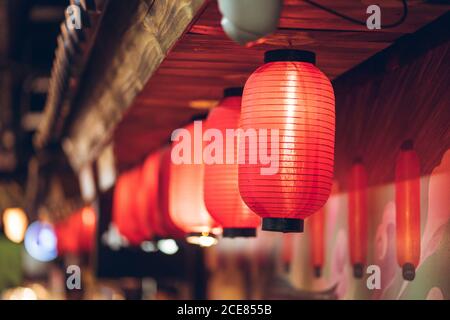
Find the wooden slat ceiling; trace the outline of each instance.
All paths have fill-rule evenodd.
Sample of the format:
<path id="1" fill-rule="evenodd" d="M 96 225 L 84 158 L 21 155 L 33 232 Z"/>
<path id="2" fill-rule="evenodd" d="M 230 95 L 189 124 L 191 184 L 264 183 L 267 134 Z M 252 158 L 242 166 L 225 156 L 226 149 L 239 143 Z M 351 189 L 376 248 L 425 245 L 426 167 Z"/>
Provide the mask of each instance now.
<path id="1" fill-rule="evenodd" d="M 221 97 L 223 89 L 230 86 L 242 86 L 248 77 L 263 61 L 263 53 L 267 50 L 279 48 L 292 48 L 316 51 L 318 67 L 332 79 L 336 78 L 388 46 L 403 35 L 414 32 L 443 14 L 449 9 L 448 5 L 429 4 L 422 1 L 409 1 L 409 13 L 405 22 L 398 27 L 371 31 L 364 26 L 349 22 L 300 0 L 285 0 L 278 31 L 265 39 L 263 43 L 249 48 L 240 46 L 229 40 L 223 32 L 220 25 L 221 16 L 216 1 L 210 1 L 196 22 L 171 51 L 129 109 L 115 131 L 114 138 L 116 155 L 120 169 L 126 169 L 142 161 L 148 153 L 153 151 L 168 140 L 172 130 L 188 122 L 193 115 L 207 112 L 191 106 L 199 102 L 210 106 Z M 366 8 L 373 1 L 327 0 L 316 0 L 317 3 L 363 21 L 367 18 Z M 387 24 L 398 20 L 402 14 L 402 2 L 398 0 L 377 1 L 382 9 L 382 23 Z"/>

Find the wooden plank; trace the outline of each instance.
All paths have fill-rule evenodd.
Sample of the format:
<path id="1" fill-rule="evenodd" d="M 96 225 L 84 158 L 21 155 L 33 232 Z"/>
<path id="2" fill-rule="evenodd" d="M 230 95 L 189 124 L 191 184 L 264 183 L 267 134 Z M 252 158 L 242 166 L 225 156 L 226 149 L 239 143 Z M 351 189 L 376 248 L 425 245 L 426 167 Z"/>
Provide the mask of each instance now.
<path id="1" fill-rule="evenodd" d="M 105 12 L 104 24 L 99 32 L 102 42 L 97 45 L 92 61 L 96 61 L 87 76 L 90 81 L 86 85 L 85 91 L 78 102 L 78 108 L 82 110 L 69 131 L 69 137 L 64 143 L 64 147 L 73 166 L 78 169 L 85 163 L 92 161 L 110 140 L 115 126 L 121 119 L 124 111 L 128 108 L 135 97 L 158 67 L 174 44 L 180 38 L 204 4 L 204 0 L 182 0 L 178 1 L 164 0 L 152 1 L 112 1 Z"/>

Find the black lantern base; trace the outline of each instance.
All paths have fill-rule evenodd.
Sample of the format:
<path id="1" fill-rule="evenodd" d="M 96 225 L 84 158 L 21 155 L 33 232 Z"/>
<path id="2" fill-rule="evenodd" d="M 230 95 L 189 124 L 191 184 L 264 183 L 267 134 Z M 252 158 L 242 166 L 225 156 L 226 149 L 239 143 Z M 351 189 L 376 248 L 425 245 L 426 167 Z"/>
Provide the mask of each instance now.
<path id="1" fill-rule="evenodd" d="M 322 268 L 319 266 L 314 266 L 314 275 L 316 278 L 320 278 L 322 275 Z"/>
<path id="2" fill-rule="evenodd" d="M 355 278 L 359 279 L 363 277 L 363 273 L 364 265 L 360 263 L 358 263 L 353 265 L 353 274 L 354 278 Z"/>
<path id="3" fill-rule="evenodd" d="M 316 56 L 314 52 L 302 50 L 290 49 L 275 49 L 277 50 L 272 50 L 265 52 L 264 59 L 264 63 L 274 62 L 287 61 L 306 62 L 314 64 L 316 63 Z"/>
<path id="4" fill-rule="evenodd" d="M 413 281 L 415 278 L 415 268 L 413 264 L 409 263 L 405 263 L 402 267 L 402 273 L 404 280 L 411 281 Z"/>
<path id="5" fill-rule="evenodd" d="M 270 231 L 288 233 L 299 233 L 303 232 L 304 228 L 304 222 L 302 219 L 280 218 L 263 218 L 262 223 L 262 230 L 266 231 Z"/>
<path id="6" fill-rule="evenodd" d="M 244 237 L 256 237 L 256 229 L 254 228 L 224 228 L 223 231 L 223 237 L 229 238 Z"/>

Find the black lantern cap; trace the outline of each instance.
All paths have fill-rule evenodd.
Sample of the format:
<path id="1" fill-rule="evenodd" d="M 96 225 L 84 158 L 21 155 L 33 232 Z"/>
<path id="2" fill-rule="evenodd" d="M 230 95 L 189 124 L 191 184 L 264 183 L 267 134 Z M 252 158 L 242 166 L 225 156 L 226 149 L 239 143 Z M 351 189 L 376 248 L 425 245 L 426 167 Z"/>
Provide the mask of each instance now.
<path id="1" fill-rule="evenodd" d="M 264 63 L 283 61 L 289 61 L 306 62 L 314 64 L 316 63 L 316 56 L 314 52 L 302 50 L 288 49 L 280 49 L 276 50 L 273 50 L 265 52 L 264 59 Z"/>
<path id="2" fill-rule="evenodd" d="M 300 219 L 284 218 L 263 218 L 262 225 L 262 230 L 267 231 L 271 231 L 287 233 L 299 233 L 303 232 L 304 228 L 304 221 Z"/>
<path id="3" fill-rule="evenodd" d="M 354 278 L 358 278 L 359 279 L 363 277 L 363 274 L 364 264 L 360 263 L 358 263 L 353 265 L 353 274 Z"/>
<path id="4" fill-rule="evenodd" d="M 223 231 L 223 237 L 229 238 L 242 237 L 256 237 L 256 229 L 254 228 L 224 228 Z"/>
<path id="5" fill-rule="evenodd" d="M 319 266 L 314 266 L 314 275 L 316 278 L 320 278 L 322 274 L 322 268 Z"/>
<path id="6" fill-rule="evenodd" d="M 415 278 L 415 268 L 413 264 L 409 263 L 405 263 L 402 268 L 402 273 L 404 280 L 411 281 L 413 281 Z"/>
<path id="7" fill-rule="evenodd" d="M 243 92 L 243 87 L 230 87 L 225 89 L 224 88 L 223 96 L 225 97 L 242 96 Z"/>

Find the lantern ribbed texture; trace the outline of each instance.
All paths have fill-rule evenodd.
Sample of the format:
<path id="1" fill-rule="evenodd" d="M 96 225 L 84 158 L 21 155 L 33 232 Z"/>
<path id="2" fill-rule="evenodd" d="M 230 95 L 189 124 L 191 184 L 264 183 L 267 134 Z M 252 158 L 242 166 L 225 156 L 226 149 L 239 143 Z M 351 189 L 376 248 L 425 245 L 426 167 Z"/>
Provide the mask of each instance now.
<path id="1" fill-rule="evenodd" d="M 142 241 L 146 239 L 146 232 L 141 230 L 148 228 L 148 223 L 144 221 L 144 225 L 140 225 L 136 216 L 138 210 L 136 198 L 139 186 L 140 176 L 139 168 L 137 168 L 123 173 L 118 177 L 114 191 L 113 208 L 113 221 L 121 234 L 128 240 L 131 245 L 139 245 Z"/>
<path id="2" fill-rule="evenodd" d="M 184 231 L 179 228 L 173 221 L 169 209 L 169 194 L 170 178 L 171 156 L 171 147 L 166 147 L 161 150 L 160 164 L 159 169 L 158 199 L 160 217 L 160 221 L 162 224 L 165 232 L 164 237 L 171 237 L 177 239 L 183 238 L 185 235 Z"/>
<path id="3" fill-rule="evenodd" d="M 325 209 L 324 207 L 311 216 L 307 220 L 309 224 L 311 239 L 310 237 L 311 245 L 311 261 L 314 271 L 315 277 L 321 277 L 323 265 L 324 265 L 324 236 L 325 214 Z"/>
<path id="4" fill-rule="evenodd" d="M 203 187 L 204 165 L 202 161 L 200 164 L 194 164 L 194 160 L 193 153 L 195 152 L 194 141 L 194 125 L 192 124 L 185 128 L 190 136 L 191 144 L 192 156 L 190 160 L 190 164 L 185 163 L 179 164 L 175 164 L 171 161 L 170 174 L 169 197 L 169 211 L 174 223 L 188 235 L 200 235 L 203 233 L 212 233 L 213 229 L 216 225 L 205 207 L 203 195 Z M 181 142 L 174 142 L 172 146 L 172 151 L 176 144 Z"/>
<path id="5" fill-rule="evenodd" d="M 414 150 L 412 141 L 409 140 L 404 142 L 397 157 L 395 173 L 396 191 L 396 235 L 397 257 L 398 263 L 402 268 L 404 280 L 412 281 L 415 277 L 415 269 L 418 266 L 420 258 L 420 198 L 420 164 L 418 156 Z"/>
<path id="6" fill-rule="evenodd" d="M 255 71 L 246 82 L 243 95 L 240 128 L 245 130 L 252 129 L 279 129 L 279 171 L 273 175 L 262 175 L 260 169 L 268 165 L 244 163 L 239 165 L 239 187 L 242 198 L 251 209 L 263 218 L 263 230 L 287 232 L 303 232 L 303 219 L 317 211 L 324 205 L 329 196 L 332 184 L 334 159 L 335 119 L 335 104 L 333 88 L 328 78 L 313 64 L 315 59 L 313 53 L 295 50 L 277 50 L 267 52 L 265 57 L 266 63 Z M 250 146 L 242 139 L 239 148 L 240 152 L 245 152 L 245 158 L 257 146 Z"/>
<path id="7" fill-rule="evenodd" d="M 205 165 L 204 188 L 204 196 L 206 208 L 213 218 L 224 228 L 223 233 L 223 237 L 256 236 L 256 229 L 260 224 L 260 220 L 259 216 L 252 212 L 243 201 L 239 192 L 237 155 L 238 143 L 236 138 L 234 143 L 227 146 L 224 140 L 224 159 L 234 159 L 233 164 L 213 164 L 209 164 Z M 226 129 L 237 129 L 239 125 L 241 102 L 242 88 L 229 88 L 229 90 L 225 90 L 225 97 L 216 108 L 211 111 L 208 117 L 206 124 L 207 129 L 216 129 L 221 131 L 223 137 L 226 137 Z"/>
<path id="8" fill-rule="evenodd" d="M 367 246 L 367 175 L 365 167 L 360 159 L 356 159 L 352 167 L 350 174 L 348 196 L 348 215 L 349 235 L 350 255 L 351 263 L 354 269 L 354 278 L 361 278 L 363 275 L 363 268 L 366 264 Z"/>

